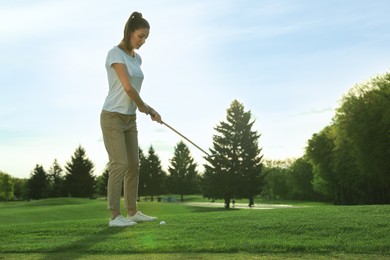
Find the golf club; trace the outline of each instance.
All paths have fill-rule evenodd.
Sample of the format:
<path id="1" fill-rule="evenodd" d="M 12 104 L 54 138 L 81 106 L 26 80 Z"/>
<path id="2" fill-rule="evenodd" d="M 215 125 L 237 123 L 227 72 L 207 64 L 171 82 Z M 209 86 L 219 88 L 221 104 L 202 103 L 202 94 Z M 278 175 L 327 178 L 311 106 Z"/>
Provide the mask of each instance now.
<path id="1" fill-rule="evenodd" d="M 209 157 L 211 156 L 204 150 L 197 145 L 193 142 L 178 131 L 168 124 L 163 121 L 160 122 L 169 128 L 183 138 L 189 142 L 194 146 L 197 148 Z"/>

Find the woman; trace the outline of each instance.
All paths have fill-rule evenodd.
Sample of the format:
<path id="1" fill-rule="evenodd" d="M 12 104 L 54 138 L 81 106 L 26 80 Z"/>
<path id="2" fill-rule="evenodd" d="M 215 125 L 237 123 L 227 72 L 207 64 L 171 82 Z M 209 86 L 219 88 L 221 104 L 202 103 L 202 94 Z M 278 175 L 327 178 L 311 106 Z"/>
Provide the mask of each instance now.
<path id="1" fill-rule="evenodd" d="M 129 226 L 134 225 L 138 222 L 155 220 L 158 218 L 148 216 L 137 210 L 137 204 L 139 176 L 139 153 L 136 120 L 136 109 L 145 114 L 151 115 L 151 119 L 160 123 L 162 122 L 159 113 L 145 103 L 141 98 L 139 94 L 144 76 L 140 67 L 142 61 L 140 55 L 134 51 L 140 48 L 145 42 L 149 34 L 150 27 L 148 22 L 143 18 L 141 13 L 134 12 L 127 21 L 124 31 L 124 37 L 118 46 L 114 46 L 108 53 L 106 60 L 106 67 L 109 85 L 109 91 L 104 103 L 100 119 L 104 142 L 109 158 L 109 163 L 108 168 L 109 172 L 108 187 L 108 209 L 111 210 L 111 218 L 109 221 L 109 227 L 118 226 Z M 122 184 L 124 188 L 124 199 L 127 210 L 127 218 L 120 214 L 120 203 Z"/>

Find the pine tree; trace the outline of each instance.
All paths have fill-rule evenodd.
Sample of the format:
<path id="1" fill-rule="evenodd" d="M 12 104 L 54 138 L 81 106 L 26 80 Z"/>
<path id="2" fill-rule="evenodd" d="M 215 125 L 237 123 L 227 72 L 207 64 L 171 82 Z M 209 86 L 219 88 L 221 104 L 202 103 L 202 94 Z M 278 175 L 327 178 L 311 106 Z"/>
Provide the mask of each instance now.
<path id="1" fill-rule="evenodd" d="M 49 176 L 41 165 L 36 165 L 33 172 L 27 182 L 28 196 L 29 199 L 40 199 L 47 198 L 49 195 L 50 184 L 49 181 Z"/>
<path id="2" fill-rule="evenodd" d="M 197 181 L 198 173 L 196 169 L 197 165 L 192 157 L 188 148 L 184 143 L 185 142 L 180 141 L 175 148 L 174 157 L 170 160 L 171 166 L 169 166 L 168 170 L 170 174 L 168 178 L 168 182 L 169 192 L 182 195 L 181 196 L 182 203 L 184 199 L 184 195 L 193 194 L 198 191 L 197 185 Z"/>
<path id="3" fill-rule="evenodd" d="M 64 177 L 62 174 L 63 170 L 60 166 L 56 158 L 53 163 L 53 164 L 49 170 L 49 177 L 51 185 L 50 192 L 50 197 L 61 197 L 65 195 L 64 186 Z"/>
<path id="4" fill-rule="evenodd" d="M 164 190 L 164 182 L 166 174 L 165 173 L 162 169 L 161 162 L 158 156 L 155 152 L 152 146 L 151 146 L 148 152 L 148 156 L 147 156 L 145 168 L 146 180 L 145 186 L 146 194 L 150 196 L 153 202 L 154 196 L 163 194 Z"/>
<path id="5" fill-rule="evenodd" d="M 226 121 L 223 121 L 214 129 L 219 133 L 213 136 L 213 149 L 210 149 L 212 156 L 205 158 L 208 162 L 205 166 L 205 173 L 203 177 L 202 185 L 203 191 L 205 196 L 211 199 L 224 199 L 225 203 L 225 208 L 229 208 L 231 199 L 238 198 L 248 198 L 250 207 L 254 204 L 254 197 L 261 192 L 264 182 L 264 175 L 262 174 L 261 151 L 258 145 L 258 140 L 260 136 L 256 131 L 252 131 L 254 120 L 251 121 L 251 111 L 245 112 L 242 104 L 235 99 L 228 108 Z"/>
<path id="6" fill-rule="evenodd" d="M 104 171 L 101 175 L 96 178 L 96 193 L 99 195 L 103 196 L 107 196 L 107 190 L 108 180 L 109 176 L 108 165 L 107 165 Z"/>
<path id="7" fill-rule="evenodd" d="M 146 197 L 147 193 L 147 183 L 151 182 L 150 181 L 150 177 L 148 169 L 148 164 L 147 159 L 144 154 L 142 149 L 140 147 L 139 149 L 139 165 L 140 163 L 139 170 L 139 189 L 138 191 L 139 197 L 144 196 Z"/>
<path id="8" fill-rule="evenodd" d="M 71 161 L 67 163 L 65 167 L 66 171 L 65 182 L 66 186 L 66 190 L 69 196 L 74 197 L 92 197 L 94 194 L 95 177 L 93 175 L 94 164 L 88 158 L 86 154 L 85 149 L 80 146 L 75 150 L 73 157 L 71 157 Z"/>

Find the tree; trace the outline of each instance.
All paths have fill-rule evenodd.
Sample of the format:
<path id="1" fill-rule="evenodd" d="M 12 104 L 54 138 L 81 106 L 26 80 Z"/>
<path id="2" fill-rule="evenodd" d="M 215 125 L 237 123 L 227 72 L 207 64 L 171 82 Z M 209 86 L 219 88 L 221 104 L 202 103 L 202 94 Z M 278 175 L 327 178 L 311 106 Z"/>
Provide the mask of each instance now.
<path id="1" fill-rule="evenodd" d="M 312 166 L 304 156 L 303 157 L 296 159 L 289 168 L 290 176 L 290 180 L 289 185 L 291 185 L 291 199 L 300 200 L 321 200 L 320 194 L 314 191 L 312 183 L 313 179 L 313 171 Z"/>
<path id="2" fill-rule="evenodd" d="M 198 191 L 197 185 L 197 181 L 198 173 L 196 169 L 197 165 L 192 157 L 188 148 L 183 141 L 180 141 L 175 148 L 174 155 L 170 162 L 171 166 L 167 167 L 170 174 L 168 178 L 168 185 L 169 192 L 176 194 L 180 194 L 182 203 L 184 200 L 184 195 L 193 194 Z"/>
<path id="3" fill-rule="evenodd" d="M 13 178 L 12 181 L 14 185 L 14 198 L 18 200 L 28 199 L 28 190 L 27 185 L 28 179 L 25 179 Z"/>
<path id="4" fill-rule="evenodd" d="M 39 199 L 48 198 L 49 194 L 50 188 L 49 176 L 48 175 L 42 166 L 37 164 L 27 183 L 28 191 L 28 198 L 31 199 Z"/>
<path id="5" fill-rule="evenodd" d="M 363 179 L 357 163 L 356 158 L 352 155 L 351 150 L 352 149 L 351 143 L 348 139 L 343 137 L 344 133 L 336 126 L 334 126 L 335 136 L 335 144 L 332 154 L 332 169 L 335 174 L 335 179 L 337 183 L 337 187 L 336 200 L 334 200 L 334 203 L 343 205 L 348 204 L 357 204 L 364 203 L 365 197 L 363 194 L 364 186 Z"/>
<path id="6" fill-rule="evenodd" d="M 63 170 L 58 163 L 57 159 L 55 159 L 53 163 L 53 164 L 49 170 L 49 177 L 51 185 L 50 193 L 50 197 L 61 197 L 67 195 L 65 194 L 64 185 L 64 178 L 62 174 Z"/>
<path id="7" fill-rule="evenodd" d="M 334 131 L 332 130 L 332 126 L 328 126 L 318 133 L 314 134 L 308 142 L 308 146 L 306 147 L 305 154 L 313 167 L 314 178 L 313 179 L 313 186 L 314 190 L 320 193 L 328 200 L 336 202 L 338 197 L 338 186 L 337 177 L 335 172 L 332 167 L 333 157 L 333 152 L 335 148 L 335 140 Z"/>
<path id="8" fill-rule="evenodd" d="M 69 196 L 74 197 L 93 197 L 94 193 L 95 178 L 93 175 L 94 164 L 88 158 L 86 154 L 85 149 L 80 146 L 75 150 L 73 157 L 72 155 L 71 161 L 67 163 L 65 167 L 66 171 L 65 182 L 66 190 Z"/>
<path id="9" fill-rule="evenodd" d="M 337 129 L 336 144 L 347 146 L 347 151 L 343 155 L 348 156 L 349 160 L 353 162 L 351 169 L 347 173 L 352 177 L 348 179 L 356 179 L 360 180 L 353 187 L 353 192 L 360 191 L 359 201 L 353 201 L 356 203 L 390 203 L 390 164 L 389 164 L 390 152 L 390 72 L 377 76 L 363 83 L 357 84 L 343 97 L 341 105 L 337 110 L 334 122 Z"/>
<path id="10" fill-rule="evenodd" d="M 289 183 L 289 169 L 291 166 L 291 160 L 266 160 L 264 163 L 263 171 L 265 175 L 265 184 L 261 195 L 269 199 L 286 199 L 290 197 L 291 191 Z"/>
<path id="11" fill-rule="evenodd" d="M 377 204 L 390 203 L 390 166 L 388 162 L 390 155 L 390 72 L 360 84 L 356 85 L 344 96 L 331 125 L 324 128 L 321 132 L 317 133 L 309 140 L 306 155 L 313 167 L 314 175 L 313 183 L 314 189 L 323 194 L 336 204 Z"/>
<path id="12" fill-rule="evenodd" d="M 257 132 L 252 130 L 253 125 L 255 121 L 251 119 L 251 111 L 244 112 L 244 105 L 234 99 L 227 111 L 227 116 L 226 121 L 223 121 L 214 129 L 219 133 L 213 136 L 213 149 L 210 149 L 212 155 L 206 158 L 207 162 L 205 165 L 205 172 L 202 179 L 202 187 L 205 197 L 212 199 L 224 199 L 225 203 L 225 208 L 230 208 L 230 202 L 232 198 L 240 198 L 244 197 L 248 198 L 250 206 L 254 204 L 254 197 L 261 192 L 264 182 L 264 175 L 262 172 L 262 162 L 261 150 L 258 145 L 258 140 L 260 136 Z"/>
<path id="13" fill-rule="evenodd" d="M 103 196 L 107 196 L 107 190 L 108 180 L 109 176 L 108 165 L 107 165 L 104 171 L 101 175 L 96 178 L 96 193 L 99 195 Z"/>
<path id="14" fill-rule="evenodd" d="M 140 147 L 139 149 L 139 164 L 140 162 L 139 171 L 139 188 L 138 193 L 139 197 L 144 196 L 145 196 L 146 199 L 147 193 L 147 185 L 150 181 L 150 176 L 148 166 L 149 168 L 147 159 L 144 154 L 142 149 Z"/>
<path id="15" fill-rule="evenodd" d="M 14 198 L 13 187 L 12 177 L 9 175 L 1 171 L 0 172 L 0 201 L 5 200 L 5 201 L 10 200 L 11 200 Z"/>
<path id="16" fill-rule="evenodd" d="M 145 174 L 146 179 L 145 177 L 146 182 L 144 182 L 145 188 L 145 195 L 150 195 L 152 202 L 154 198 L 154 196 L 163 194 L 164 190 L 163 188 L 164 186 L 164 179 L 166 175 L 164 171 L 162 169 L 161 162 L 158 156 L 155 152 L 152 146 L 151 146 L 148 152 L 148 155 L 146 159 L 145 166 L 143 174 Z"/>

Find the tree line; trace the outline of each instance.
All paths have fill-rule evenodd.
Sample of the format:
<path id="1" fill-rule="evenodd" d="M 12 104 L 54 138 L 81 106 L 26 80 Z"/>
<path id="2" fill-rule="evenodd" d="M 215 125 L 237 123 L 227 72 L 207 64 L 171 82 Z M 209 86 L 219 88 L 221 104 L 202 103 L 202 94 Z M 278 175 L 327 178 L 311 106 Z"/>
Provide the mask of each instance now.
<path id="1" fill-rule="evenodd" d="M 250 110 L 246 111 L 242 103 L 234 99 L 227 111 L 226 121 L 222 121 L 214 128 L 213 143 L 209 157 L 205 157 L 204 172 L 200 173 L 188 147 L 181 141 L 176 146 L 167 171 L 163 171 L 159 157 L 151 146 L 146 154 L 139 148 L 140 166 L 139 195 L 153 200 L 157 197 L 166 194 L 179 194 L 182 201 L 185 195 L 198 193 L 212 200 L 223 199 L 227 209 L 233 199 L 248 199 L 248 206 L 252 206 L 256 196 L 272 199 L 283 199 L 325 201 L 341 204 L 373 204 L 390 203 L 390 73 L 385 73 L 353 87 L 343 98 L 330 125 L 314 135 L 308 140 L 304 155 L 300 158 L 277 161 L 264 160 L 259 144 L 260 134 L 252 129 L 254 121 Z M 93 176 L 93 164 L 88 158 L 84 149 L 79 146 L 63 170 L 56 160 L 47 172 L 41 165 L 36 165 L 29 179 L 16 179 L 5 173 L 0 171 L 0 200 L 23 199 L 36 199 L 61 196 L 84 197 L 105 196 L 108 174 L 107 169 L 99 176 Z"/>
<path id="2" fill-rule="evenodd" d="M 65 164 L 65 172 L 56 159 L 48 171 L 44 169 L 42 165 L 36 165 L 29 179 L 23 179 L 13 178 L 4 172 L 0 172 L 0 200 L 4 200 L 21 199 L 25 200 L 51 198 L 56 197 L 70 197 L 93 198 L 100 196 L 106 196 L 107 192 L 107 185 L 109 173 L 107 167 L 101 175 L 97 176 L 93 174 L 94 168 L 94 164 L 88 157 L 84 148 L 80 145 L 76 149 L 69 162 Z M 172 158 L 172 165 L 176 165 L 176 161 L 184 161 L 185 164 L 169 168 L 170 176 L 168 176 L 162 168 L 160 159 L 151 146 L 146 157 L 141 148 L 139 149 L 140 163 L 139 196 L 150 197 L 152 201 L 156 197 L 163 194 L 172 193 L 183 195 L 198 193 L 198 174 L 194 160 L 191 156 L 188 148 L 183 142 L 179 142 L 175 148 L 175 152 L 180 158 L 176 157 Z"/>
<path id="3" fill-rule="evenodd" d="M 342 205 L 367 204 L 390 204 L 390 71 L 355 85 L 343 96 L 331 123 L 309 139 L 303 156 L 295 160 L 275 161 L 265 161 L 266 184 L 261 195 L 271 198 L 326 201 Z"/>
<path id="4" fill-rule="evenodd" d="M 306 158 L 313 167 L 313 188 L 329 200 L 337 204 L 390 204 L 390 72 L 389 72 L 356 85 L 342 98 L 341 105 L 337 110 L 331 124 L 318 133 L 314 134 L 308 142 L 306 153 Z"/>
<path id="5" fill-rule="evenodd" d="M 247 198 L 249 205 L 253 205 L 255 196 L 261 193 L 265 177 L 262 171 L 262 158 L 258 142 L 260 135 L 252 129 L 254 123 L 250 111 L 245 111 L 243 105 L 235 99 L 227 111 L 227 122 L 221 122 L 216 128 L 217 133 L 213 138 L 214 148 L 210 149 L 212 156 L 206 158 L 205 173 L 201 174 L 186 144 L 182 140 L 176 145 L 167 172 L 162 169 L 161 160 L 151 145 L 146 155 L 139 148 L 139 155 L 140 161 L 139 196 L 152 199 L 165 194 L 179 194 L 183 202 L 185 195 L 202 193 L 206 197 L 212 199 L 224 199 L 226 208 L 230 208 L 230 199 Z M 21 199 L 39 199 L 53 197 L 87 197 L 106 196 L 107 190 L 107 182 L 109 174 L 107 169 L 99 176 L 93 176 L 94 164 L 87 156 L 84 148 L 79 146 L 65 166 L 65 172 L 56 160 L 47 172 L 41 165 L 36 165 L 29 179 L 23 180 L 15 179 L 8 182 L 8 193 L 1 199 L 11 199 L 15 197 Z M 7 182 L 2 183 L 7 186 Z"/>

